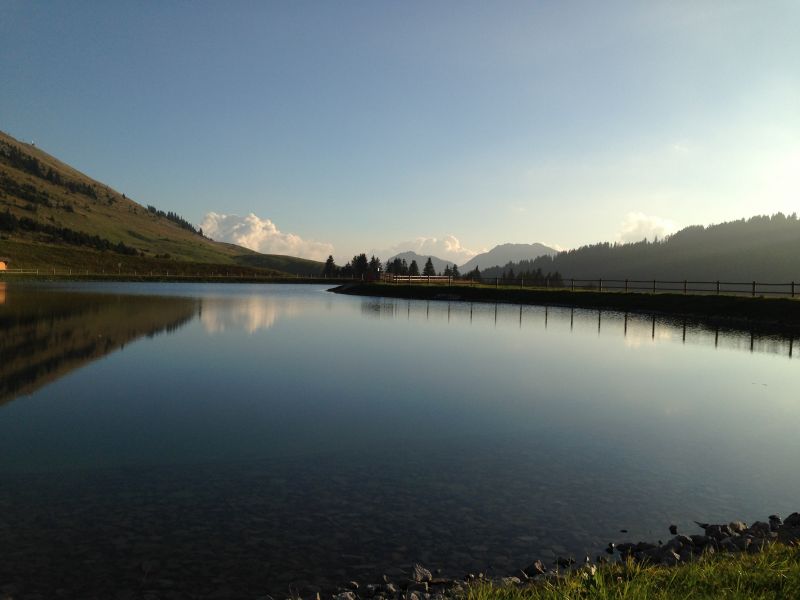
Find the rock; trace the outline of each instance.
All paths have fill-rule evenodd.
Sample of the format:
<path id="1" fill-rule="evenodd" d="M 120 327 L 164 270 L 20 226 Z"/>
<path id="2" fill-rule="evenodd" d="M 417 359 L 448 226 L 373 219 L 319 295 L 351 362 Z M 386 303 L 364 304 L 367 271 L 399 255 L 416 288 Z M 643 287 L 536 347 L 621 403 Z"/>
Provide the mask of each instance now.
<path id="1" fill-rule="evenodd" d="M 407 591 L 412 592 L 419 592 L 428 593 L 428 583 L 424 581 L 420 582 L 411 582 L 407 587 Z"/>
<path id="2" fill-rule="evenodd" d="M 764 522 L 756 521 L 748 528 L 748 532 L 755 537 L 764 537 L 768 536 L 771 529 L 770 525 Z"/>
<path id="3" fill-rule="evenodd" d="M 563 568 L 568 568 L 576 563 L 575 559 L 571 557 L 556 557 L 555 563 L 558 567 Z"/>
<path id="4" fill-rule="evenodd" d="M 692 543 L 695 547 L 702 548 L 709 544 L 710 540 L 709 536 L 703 535 L 690 535 L 690 539 Z"/>
<path id="5" fill-rule="evenodd" d="M 782 519 L 777 515 L 772 514 L 768 518 L 769 523 L 772 531 L 777 531 L 783 523 Z"/>
<path id="6" fill-rule="evenodd" d="M 359 588 L 359 586 L 358 582 L 354 581 L 350 581 L 348 584 L 348 588 L 349 587 L 353 590 L 358 590 Z"/>
<path id="7" fill-rule="evenodd" d="M 794 512 L 787 517 L 783 523 L 784 526 L 794 528 L 800 528 L 800 513 Z"/>
<path id="8" fill-rule="evenodd" d="M 414 564 L 411 574 L 411 580 L 415 582 L 426 582 L 432 580 L 432 574 L 429 570 L 418 564 Z"/>
<path id="9" fill-rule="evenodd" d="M 747 530 L 747 526 L 744 522 L 738 521 L 731 521 L 728 526 L 729 529 L 732 533 L 741 534 Z"/>
<path id="10" fill-rule="evenodd" d="M 751 537 L 741 536 L 737 538 L 732 538 L 734 544 L 738 549 L 740 551 L 744 551 L 748 549 L 752 542 Z"/>
<path id="11" fill-rule="evenodd" d="M 348 591 L 337 594 L 333 596 L 334 600 L 357 600 L 357 597 L 355 593 L 351 591 Z"/>
<path id="12" fill-rule="evenodd" d="M 669 526 L 669 531 L 671 535 L 676 535 L 678 531 L 678 529 L 676 525 L 673 524 Z"/>
<path id="13" fill-rule="evenodd" d="M 681 562 L 680 556 L 673 551 L 669 550 L 666 552 L 662 552 L 660 558 L 660 563 L 666 566 L 674 566 Z"/>
<path id="14" fill-rule="evenodd" d="M 720 549 L 725 551 L 732 552 L 736 552 L 738 549 L 737 545 L 734 543 L 733 539 L 729 537 L 724 537 L 719 542 Z"/>
<path id="15" fill-rule="evenodd" d="M 517 577 L 511 576 L 513 577 L 505 577 L 501 578 L 501 580 L 502 584 L 508 586 L 521 584 L 521 580 Z"/>
<path id="16" fill-rule="evenodd" d="M 536 561 L 524 569 L 522 570 L 527 576 L 532 577 L 545 574 L 547 570 L 545 566 L 540 559 Z"/>
<path id="17" fill-rule="evenodd" d="M 397 592 L 397 587 L 392 583 L 387 583 L 385 587 L 386 592 L 390 594 L 396 594 Z"/>

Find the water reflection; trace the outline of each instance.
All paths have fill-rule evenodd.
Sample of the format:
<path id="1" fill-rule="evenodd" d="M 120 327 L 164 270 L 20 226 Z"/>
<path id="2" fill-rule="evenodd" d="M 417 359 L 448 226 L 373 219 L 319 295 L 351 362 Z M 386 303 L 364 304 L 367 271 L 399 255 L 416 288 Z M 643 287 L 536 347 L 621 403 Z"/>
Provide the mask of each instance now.
<path id="1" fill-rule="evenodd" d="M 207 333 L 218 334 L 227 331 L 244 331 L 250 334 L 272 327 L 280 317 L 294 317 L 302 313 L 303 306 L 290 300 L 261 295 L 242 297 L 215 297 L 203 299 L 201 321 Z"/>
<path id="2" fill-rule="evenodd" d="M 676 342 L 725 349 L 782 355 L 793 359 L 797 337 L 756 331 L 744 327 L 740 328 L 719 325 L 685 317 L 560 307 L 478 303 L 394 299 L 390 298 L 371 298 L 361 300 L 361 315 L 381 319 L 405 319 L 409 321 L 425 321 L 433 323 L 489 325 L 496 327 L 514 326 L 521 329 L 565 331 L 581 335 L 593 329 L 599 336 L 622 336 L 626 347 L 641 347 L 648 343 Z"/>
<path id="3" fill-rule="evenodd" d="M 683 319 L 548 307 L 368 299 L 326 294 L 321 286 L 116 285 L 85 292 L 10 288 L 0 311 L 4 364 L 38 339 L 30 363 L 46 363 L 51 351 L 71 374 L 53 381 L 43 368 L 30 399 L 0 407 L 0 529 L 4 544 L 0 582 L 40 597 L 104 598 L 108 597 L 233 598 L 313 596 L 351 579 L 369 583 L 394 568 L 407 572 L 415 560 L 453 576 L 480 570 L 504 576 L 537 558 L 597 552 L 627 528 L 632 539 L 658 539 L 669 522 L 687 530 L 694 520 L 752 519 L 795 510 L 800 488 L 795 459 L 800 453 L 795 364 L 786 359 L 794 341 L 720 329 Z M 98 335 L 112 340 L 103 360 L 64 356 L 72 348 L 91 348 Z M 160 331 L 173 333 L 132 345 L 131 340 Z"/>
<path id="4" fill-rule="evenodd" d="M 184 325 L 196 315 L 199 305 L 197 299 L 169 297 L 125 296 L 109 294 L 47 294 L 23 288 L 8 291 L 4 284 L 0 291 L 0 405 L 20 395 L 28 394 L 99 358 L 122 348 L 127 344 L 143 336 L 151 337 L 166 332 L 171 332 Z"/>

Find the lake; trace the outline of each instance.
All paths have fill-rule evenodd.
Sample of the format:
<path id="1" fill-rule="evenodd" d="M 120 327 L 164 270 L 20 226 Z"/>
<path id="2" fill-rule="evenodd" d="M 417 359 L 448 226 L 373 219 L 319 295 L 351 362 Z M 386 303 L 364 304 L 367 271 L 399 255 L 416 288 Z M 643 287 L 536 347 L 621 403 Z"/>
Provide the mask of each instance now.
<path id="1" fill-rule="evenodd" d="M 15 597 L 116 598 L 241 598 L 306 596 L 348 581 L 372 582 L 383 574 L 398 577 L 418 561 L 448 577 L 478 571 L 507 575 L 539 558 L 600 553 L 609 541 L 668 539 L 668 524 L 694 533 L 693 521 L 757 520 L 798 510 L 800 444 L 799 339 L 712 328 L 679 319 L 553 307 L 414 301 L 334 295 L 319 285 L 99 284 L 0 285 L 0 590 Z"/>

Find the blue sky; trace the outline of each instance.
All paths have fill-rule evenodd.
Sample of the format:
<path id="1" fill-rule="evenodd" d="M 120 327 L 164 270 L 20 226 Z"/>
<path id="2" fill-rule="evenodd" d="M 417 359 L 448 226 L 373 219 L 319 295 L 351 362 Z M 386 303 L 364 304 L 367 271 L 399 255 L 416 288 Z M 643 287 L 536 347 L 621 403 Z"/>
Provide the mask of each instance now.
<path id="1" fill-rule="evenodd" d="M 776 211 L 795 212 L 800 204 L 800 7 L 798 1 L 652 2 L 90 2 L 70 3 L 0 0 L 0 129 L 40 147 L 142 203 L 178 212 L 221 238 L 236 239 L 257 248 L 318 257 L 331 250 L 342 261 L 358 251 L 418 249 L 462 262 L 471 254 L 504 242 L 542 242 L 566 248 L 601 240 L 635 239 L 691 224 L 716 222 Z"/>

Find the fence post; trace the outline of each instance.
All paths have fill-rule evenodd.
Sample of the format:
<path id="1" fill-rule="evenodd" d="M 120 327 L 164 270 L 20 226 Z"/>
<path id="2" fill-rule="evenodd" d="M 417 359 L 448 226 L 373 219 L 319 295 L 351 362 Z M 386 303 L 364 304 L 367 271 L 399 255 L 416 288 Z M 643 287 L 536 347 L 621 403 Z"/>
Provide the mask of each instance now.
<path id="1" fill-rule="evenodd" d="M 575 281 L 573 277 L 571 280 L 571 291 L 575 292 Z"/>
<path id="2" fill-rule="evenodd" d="M 654 278 L 653 282 L 652 293 L 656 294 L 656 281 Z"/>
<path id="3" fill-rule="evenodd" d="M 625 282 L 624 290 L 626 294 L 628 291 L 628 280 L 626 277 Z"/>
<path id="4" fill-rule="evenodd" d="M 795 283 L 793 280 L 791 283 L 791 297 L 794 298 L 795 294 Z"/>
<path id="5" fill-rule="evenodd" d="M 684 280 L 683 285 L 683 290 L 684 296 L 687 292 L 687 280 Z"/>
<path id="6" fill-rule="evenodd" d="M 756 291 L 756 283 L 754 280 L 752 283 L 752 295 L 754 298 Z"/>
<path id="7" fill-rule="evenodd" d="M 428 275 L 427 278 L 427 284 L 430 285 L 430 275 Z"/>
<path id="8" fill-rule="evenodd" d="M 718 281 L 716 281 L 716 294 L 719 295 L 720 293 L 720 282 Z"/>
<path id="9" fill-rule="evenodd" d="M 521 288 L 524 288 L 524 279 L 521 279 Z"/>
<path id="10" fill-rule="evenodd" d="M 603 278 L 599 279 L 599 291 L 601 292 L 603 291 L 602 284 L 602 279 Z"/>
<path id="11" fill-rule="evenodd" d="M 499 286 L 499 277 L 496 277 L 496 290 Z"/>

